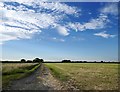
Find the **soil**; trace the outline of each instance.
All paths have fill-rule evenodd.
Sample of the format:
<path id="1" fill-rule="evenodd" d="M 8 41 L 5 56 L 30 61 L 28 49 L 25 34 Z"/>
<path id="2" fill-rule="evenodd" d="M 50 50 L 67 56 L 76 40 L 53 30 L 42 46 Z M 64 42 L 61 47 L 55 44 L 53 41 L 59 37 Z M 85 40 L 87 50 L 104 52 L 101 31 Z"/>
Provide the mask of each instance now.
<path id="1" fill-rule="evenodd" d="M 29 76 L 21 79 L 12 81 L 9 85 L 9 86 L 4 89 L 5 90 L 67 90 L 65 91 L 70 90 L 78 90 L 68 82 L 65 82 L 67 83 L 61 81 L 54 77 L 49 69 L 45 66 L 44 65 L 43 63 L 38 69 Z"/>

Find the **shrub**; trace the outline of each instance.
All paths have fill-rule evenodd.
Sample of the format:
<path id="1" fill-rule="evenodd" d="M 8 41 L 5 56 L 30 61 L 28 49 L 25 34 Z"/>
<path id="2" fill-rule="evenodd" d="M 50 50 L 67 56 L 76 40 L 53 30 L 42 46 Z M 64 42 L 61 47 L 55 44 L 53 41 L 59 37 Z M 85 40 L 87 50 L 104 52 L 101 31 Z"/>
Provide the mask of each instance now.
<path id="1" fill-rule="evenodd" d="M 32 63 L 32 60 L 27 60 L 27 63 Z"/>
<path id="2" fill-rule="evenodd" d="M 71 60 L 62 60 L 63 63 L 71 63 Z"/>
<path id="3" fill-rule="evenodd" d="M 24 63 L 27 61 L 25 59 L 21 59 L 21 62 Z"/>
<path id="4" fill-rule="evenodd" d="M 41 63 L 45 61 L 43 59 L 36 58 L 32 61 L 34 62 L 39 63 Z"/>

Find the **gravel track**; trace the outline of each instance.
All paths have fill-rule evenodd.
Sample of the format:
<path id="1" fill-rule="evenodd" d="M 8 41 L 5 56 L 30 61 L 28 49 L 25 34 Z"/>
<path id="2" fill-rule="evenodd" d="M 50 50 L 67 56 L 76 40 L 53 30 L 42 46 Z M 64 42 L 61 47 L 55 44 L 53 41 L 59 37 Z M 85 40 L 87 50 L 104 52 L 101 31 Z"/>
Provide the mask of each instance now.
<path id="1" fill-rule="evenodd" d="M 28 77 L 22 78 L 21 79 L 12 81 L 9 85 L 7 85 L 9 86 L 2 90 L 45 90 L 49 91 L 58 90 L 66 90 L 66 92 L 72 90 L 78 90 L 72 86 L 71 83 L 67 82 L 69 83 L 65 82 L 65 83 L 57 79 L 52 75 L 50 70 L 43 64 L 41 64 L 39 68 L 36 70 L 30 75 Z"/>
<path id="2" fill-rule="evenodd" d="M 44 85 L 42 79 L 40 77 L 42 73 L 41 68 L 41 66 L 43 66 L 42 64 L 38 69 L 29 76 L 18 80 L 12 81 L 8 87 L 4 89 L 7 90 L 51 90 L 54 89 L 46 85 Z"/>

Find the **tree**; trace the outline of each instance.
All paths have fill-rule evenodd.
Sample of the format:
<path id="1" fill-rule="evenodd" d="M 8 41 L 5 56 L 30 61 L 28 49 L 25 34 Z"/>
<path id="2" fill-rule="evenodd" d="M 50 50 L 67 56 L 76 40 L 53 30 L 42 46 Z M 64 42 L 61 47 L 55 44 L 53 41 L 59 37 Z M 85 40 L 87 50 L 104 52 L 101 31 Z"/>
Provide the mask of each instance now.
<path id="1" fill-rule="evenodd" d="M 25 59 L 21 59 L 21 63 L 25 63 L 27 61 Z"/>
<path id="2" fill-rule="evenodd" d="M 41 63 L 45 61 L 42 59 L 36 58 L 32 61 L 36 63 Z"/>
<path id="3" fill-rule="evenodd" d="M 85 64 L 87 61 L 84 61 Z"/>
<path id="4" fill-rule="evenodd" d="M 71 60 L 62 60 L 63 63 L 71 63 Z"/>
<path id="5" fill-rule="evenodd" d="M 45 61 L 42 59 L 39 60 L 43 63 Z"/>
<path id="6" fill-rule="evenodd" d="M 32 63 L 32 60 L 27 60 L 27 63 Z"/>

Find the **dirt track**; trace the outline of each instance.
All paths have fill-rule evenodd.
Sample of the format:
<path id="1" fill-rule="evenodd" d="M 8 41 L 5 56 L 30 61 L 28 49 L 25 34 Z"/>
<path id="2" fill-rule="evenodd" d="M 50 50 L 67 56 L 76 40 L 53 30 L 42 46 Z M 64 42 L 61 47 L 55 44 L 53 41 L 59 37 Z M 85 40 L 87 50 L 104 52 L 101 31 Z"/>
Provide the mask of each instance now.
<path id="1" fill-rule="evenodd" d="M 10 90 L 46 90 L 53 89 L 47 86 L 44 86 L 43 82 L 42 81 L 39 77 L 41 74 L 41 67 L 39 67 L 34 73 L 29 76 L 18 80 L 12 81 L 8 87 L 5 89 Z"/>
<path id="2" fill-rule="evenodd" d="M 50 70 L 42 64 L 34 73 L 27 77 L 17 80 L 11 82 L 10 85 L 4 90 L 67 90 L 67 87 L 66 89 L 65 85 L 55 78 L 54 78 L 50 72 Z"/>

